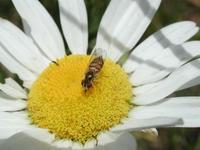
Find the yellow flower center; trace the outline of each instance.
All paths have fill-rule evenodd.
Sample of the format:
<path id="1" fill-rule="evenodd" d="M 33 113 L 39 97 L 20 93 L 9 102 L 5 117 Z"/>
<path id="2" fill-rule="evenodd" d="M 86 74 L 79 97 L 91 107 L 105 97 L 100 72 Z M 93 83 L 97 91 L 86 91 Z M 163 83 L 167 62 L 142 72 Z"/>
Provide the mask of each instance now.
<path id="1" fill-rule="evenodd" d="M 39 127 L 48 129 L 51 133 L 55 134 L 58 139 L 66 139 L 82 143 L 84 143 L 89 140 L 97 137 L 98 133 L 108 130 L 113 126 L 120 123 L 122 118 L 126 117 L 131 107 L 130 101 L 132 94 L 131 85 L 128 80 L 128 76 L 121 67 L 113 62 L 109 59 L 105 60 L 103 68 L 94 81 L 94 85 L 85 93 L 81 83 L 87 69 L 90 56 L 80 55 L 69 55 L 57 61 L 57 64 L 53 63 L 48 66 L 42 73 L 34 83 L 30 91 L 28 101 L 28 107 L 29 115 L 33 123 Z"/>

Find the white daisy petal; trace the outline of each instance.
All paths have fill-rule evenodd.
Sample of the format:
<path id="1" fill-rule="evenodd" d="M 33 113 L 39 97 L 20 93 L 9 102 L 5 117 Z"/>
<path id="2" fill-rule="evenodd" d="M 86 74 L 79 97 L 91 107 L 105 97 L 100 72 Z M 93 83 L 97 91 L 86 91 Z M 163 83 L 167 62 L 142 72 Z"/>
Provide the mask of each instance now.
<path id="1" fill-rule="evenodd" d="M 84 144 L 84 145 L 83 149 L 86 150 L 92 150 L 90 149 L 94 150 L 98 148 L 95 148 L 97 144 L 97 140 L 91 140 L 87 142 Z"/>
<path id="2" fill-rule="evenodd" d="M 159 0 L 153 0 L 155 1 L 149 0 L 112 0 L 109 5 L 104 15 L 100 25 L 98 33 L 97 38 L 96 48 L 101 48 L 107 50 L 108 56 L 114 60 L 116 60 L 120 57 L 122 53 L 129 50 L 134 47 L 148 26 L 155 13 L 159 6 L 161 1 Z"/>
<path id="3" fill-rule="evenodd" d="M 154 117 L 175 117 L 180 118 L 183 120 L 183 124 L 181 125 L 177 125 L 175 126 L 186 127 L 199 127 L 200 125 L 200 119 L 199 121 L 200 115 L 200 97 L 174 97 L 176 98 L 172 98 L 164 99 L 164 102 L 161 103 L 148 106 L 142 106 L 134 108 L 134 109 L 132 112 L 132 116 L 137 118 L 144 119 Z"/>
<path id="4" fill-rule="evenodd" d="M 11 78 L 6 78 L 5 81 L 5 83 L 19 91 L 25 94 L 26 94 L 26 92 L 16 81 Z"/>
<path id="5" fill-rule="evenodd" d="M 115 142 L 118 137 L 119 137 L 121 133 L 119 134 L 114 134 L 110 132 L 106 132 L 104 133 L 103 131 L 102 133 L 98 135 L 97 139 L 98 143 L 97 141 L 98 145 L 104 145 Z"/>
<path id="6" fill-rule="evenodd" d="M 7 81 L 6 82 L 5 84 L 1 84 L 0 82 L 0 90 L 1 90 L 8 95 L 14 98 L 25 99 L 27 98 L 27 94 L 26 94 L 25 90 L 22 89 L 18 84 L 18 83 L 13 80 L 14 79 L 9 78 L 5 80 Z"/>
<path id="7" fill-rule="evenodd" d="M 29 89 L 30 89 L 34 81 L 24 81 L 23 84 L 23 86 Z"/>
<path id="8" fill-rule="evenodd" d="M 28 97 L 27 96 L 25 93 L 19 91 L 7 84 L 1 84 L 0 82 L 0 90 L 1 90 L 8 95 L 14 98 L 20 98 L 24 99 Z"/>
<path id="9" fill-rule="evenodd" d="M 40 150 L 58 150 L 56 149 L 51 149 L 50 145 L 47 144 L 34 139 L 29 137 L 28 136 L 23 134 L 24 133 L 19 133 L 18 135 L 14 135 L 13 137 L 8 140 L 3 140 L 5 141 L 1 143 L 0 148 L 2 148 L 2 150 L 37 150 L 35 149 Z M 15 139 L 17 138 L 19 138 L 15 136 L 19 136 L 20 135 L 19 139 Z"/>
<path id="10" fill-rule="evenodd" d="M 23 119 L 24 120 L 20 119 L 17 119 L 3 118 L 4 119 L 0 118 L 1 122 L 0 123 L 0 128 L 4 127 L 5 128 L 10 128 L 14 127 L 12 128 L 19 127 L 21 128 L 22 127 L 30 124 L 30 122 L 27 118 L 27 120 Z"/>
<path id="11" fill-rule="evenodd" d="M 65 149 L 70 148 L 68 149 L 72 148 L 72 144 L 73 142 L 72 141 L 62 140 L 57 140 L 53 142 L 52 145 L 60 149 L 60 148 Z"/>
<path id="12" fill-rule="evenodd" d="M 144 94 L 142 93 L 146 93 L 146 91 L 148 91 L 152 89 L 158 85 L 159 85 L 160 82 L 154 82 L 156 83 L 152 83 L 140 86 L 136 87 L 133 88 L 132 91 L 134 94 L 134 95 L 138 96 Z"/>
<path id="13" fill-rule="evenodd" d="M 197 56 L 200 55 L 200 42 L 198 41 L 191 41 L 193 42 L 188 42 L 181 45 L 178 45 L 170 47 L 164 50 L 164 52 L 160 55 L 154 57 L 154 58 L 147 60 L 134 71 L 130 78 L 131 81 L 134 86 L 136 86 L 153 82 L 157 81 L 165 77 L 179 67 L 188 61 Z"/>
<path id="14" fill-rule="evenodd" d="M 37 149 L 37 146 L 43 150 L 45 149 L 44 145 L 48 145 L 48 150 L 51 148 L 54 149 L 55 147 L 54 148 L 50 147 L 50 143 L 55 139 L 54 135 L 49 133 L 46 129 L 41 129 L 37 127 L 30 125 L 30 121 L 28 117 L 26 112 L 22 112 L 8 113 L 4 112 L 0 112 L 0 140 L 4 139 L 6 140 L 2 141 L 1 140 L 0 149 L 9 150 L 14 150 L 29 149 L 33 147 Z"/>
<path id="15" fill-rule="evenodd" d="M 22 100 L 18 99 L 19 100 L 13 99 L 9 99 L 1 98 L 0 96 L 0 112 L 3 111 L 16 111 L 21 110 L 25 108 L 26 108 L 26 102 Z"/>
<path id="16" fill-rule="evenodd" d="M 147 92 L 148 91 L 149 91 L 160 84 L 162 81 L 158 81 L 158 82 L 147 84 L 140 86 L 134 88 L 133 91 L 134 95 L 138 96 L 142 94 Z M 176 91 L 181 90 L 192 87 L 192 86 L 199 85 L 200 83 L 200 77 L 197 77 L 191 80 L 192 81 L 186 82 L 188 83 L 178 88 Z"/>
<path id="17" fill-rule="evenodd" d="M 22 132 L 21 132 L 14 135 L 8 139 L 7 139 L 0 145 L 0 149 L 7 150 L 39 150 L 56 150 L 55 148 L 51 148 L 53 147 L 49 144 L 52 141 L 48 141 L 49 143 L 48 143 L 41 141 L 41 138 L 50 140 L 49 139 L 49 137 L 41 135 L 43 134 L 41 133 L 36 136 L 38 137 L 33 137 L 29 134 Z"/>
<path id="18" fill-rule="evenodd" d="M 194 79 L 195 79 L 200 76 L 200 59 L 197 59 L 179 68 L 173 72 L 166 78 L 158 82 L 153 88 L 146 91 L 140 95 L 136 95 L 132 102 L 135 104 L 140 105 L 144 105 L 156 102 L 166 97 L 182 87 L 183 86 Z"/>
<path id="19" fill-rule="evenodd" d="M 0 130 L 1 134 L 0 135 L 0 139 L 6 139 L 22 131 L 23 130 L 28 128 L 28 126 L 26 125 L 16 125 L 18 126 L 13 126 L 9 127 L 3 126 L 4 127 L 0 126 Z M 1 150 L 1 146 L 0 148 Z"/>
<path id="20" fill-rule="evenodd" d="M 134 95 L 138 95 L 137 96 L 142 94 L 145 93 L 147 92 L 145 91 L 148 91 L 152 89 L 158 85 L 160 84 L 160 82 L 156 82 L 154 83 L 148 84 L 140 86 L 134 88 L 133 91 Z M 176 91 L 182 90 L 188 88 L 192 87 L 193 86 L 199 85 L 200 83 L 200 77 L 196 77 L 198 78 L 195 78 L 190 81 L 186 84 L 182 86 L 178 89 Z"/>
<path id="21" fill-rule="evenodd" d="M 23 130 L 29 128 L 29 120 L 23 115 L 15 113 L 12 113 L 0 112 L 0 139 L 6 139 L 15 134 L 22 131 Z M 1 146 L 0 148 L 1 150 Z"/>
<path id="22" fill-rule="evenodd" d="M 131 54 L 129 58 L 125 63 L 123 67 L 127 72 L 130 72 L 135 70 L 141 64 L 145 62 L 145 60 L 147 60 L 159 55 L 167 48 L 173 45 L 177 45 L 182 43 L 188 40 L 189 39 L 198 32 L 199 29 L 194 22 L 188 21 L 182 21 L 184 22 L 180 22 L 172 24 L 163 28 L 157 32 L 152 35 L 135 48 L 134 50 Z"/>
<path id="23" fill-rule="evenodd" d="M 49 133 L 47 129 L 44 129 L 33 126 L 30 127 L 32 128 L 23 131 L 23 133 L 38 140 L 42 142 L 48 143 L 50 144 L 55 138 L 55 136 L 53 134 Z"/>
<path id="24" fill-rule="evenodd" d="M 37 74 L 38 74 L 46 68 L 49 62 L 47 59 L 45 59 L 34 44 L 32 40 L 28 37 L 18 28 L 14 25 L 8 21 L 3 19 L 0 19 L 0 42 L 2 47 L 12 56 L 20 63 L 22 64 L 30 70 Z"/>
<path id="25" fill-rule="evenodd" d="M 8 95 L 2 91 L 0 89 L 0 97 L 3 98 L 7 99 L 7 98 L 9 99 L 12 98 L 10 99 L 14 98 Z"/>
<path id="26" fill-rule="evenodd" d="M 133 111 L 131 112 L 132 118 L 131 115 L 128 119 L 124 120 L 122 125 L 117 125 L 117 126 L 112 128 L 111 131 L 116 132 L 123 132 L 136 131 L 140 130 L 147 129 L 155 127 L 164 127 L 173 125 L 178 124 L 182 124 L 182 120 L 178 118 L 172 117 L 156 117 L 152 116 L 150 119 L 150 117 L 146 118 L 139 118 L 137 114 Z M 138 108 L 133 108 L 136 109 Z"/>
<path id="27" fill-rule="evenodd" d="M 11 121 L 15 122 L 16 121 L 22 123 L 27 124 L 27 120 L 29 122 L 27 115 L 27 112 L 23 111 L 19 111 L 21 112 L 14 112 L 16 113 L 8 112 L 0 112 L 0 122 L 4 122 L 2 121 L 7 122 Z M 9 124 L 12 125 L 16 125 L 17 123 L 13 124 Z"/>
<path id="28" fill-rule="evenodd" d="M 72 145 L 72 150 L 82 150 L 83 149 L 83 145 L 81 143 L 73 142 Z"/>
<path id="29" fill-rule="evenodd" d="M 198 77 L 190 81 L 186 84 L 179 88 L 177 91 L 189 88 L 195 86 L 200 85 L 200 77 Z"/>
<path id="30" fill-rule="evenodd" d="M 65 50 L 63 41 L 61 35 L 57 26 L 50 15 L 48 13 L 38 0 L 12 0 L 13 3 L 22 18 L 23 22 L 24 25 L 25 23 L 26 29 L 26 33 L 32 37 L 47 57 L 51 59 L 51 60 L 55 60 L 64 56 L 65 54 Z"/>
<path id="31" fill-rule="evenodd" d="M 9 54 L 8 54 L 4 48 L 0 46 L 0 61 L 10 72 L 15 73 L 19 76 L 19 78 L 23 80 L 34 81 L 36 79 L 36 75 L 30 71 L 25 67 L 19 63 L 16 59 Z"/>
<path id="32" fill-rule="evenodd" d="M 100 149 L 103 148 L 101 149 L 112 150 L 136 150 L 137 145 L 136 142 L 136 141 L 133 136 L 127 133 L 122 134 L 119 138 L 118 136 L 117 140 L 112 143 L 108 144 L 104 146 L 100 146 L 96 149 Z"/>
<path id="33" fill-rule="evenodd" d="M 66 0 L 59 0 L 60 16 L 61 23 L 63 31 L 69 47 L 73 54 L 86 54 L 88 45 L 88 29 L 87 14 L 85 4 L 83 0 L 72 0 L 74 1 Z"/>

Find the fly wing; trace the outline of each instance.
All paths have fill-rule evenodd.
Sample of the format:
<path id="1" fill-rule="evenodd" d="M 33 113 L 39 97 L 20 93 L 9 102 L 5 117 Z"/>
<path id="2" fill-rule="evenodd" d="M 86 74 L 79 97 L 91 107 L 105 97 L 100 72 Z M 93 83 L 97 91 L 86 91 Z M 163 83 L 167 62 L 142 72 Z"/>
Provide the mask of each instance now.
<path id="1" fill-rule="evenodd" d="M 86 69 L 86 73 L 89 69 L 89 66 L 94 59 L 98 57 L 102 57 L 104 60 L 106 57 L 106 51 L 104 49 L 98 48 L 94 48 L 91 53 L 90 56 L 88 63 L 88 68 Z"/>
<path id="2" fill-rule="evenodd" d="M 91 51 L 91 56 L 94 57 L 102 57 L 104 60 L 106 57 L 106 51 L 104 49 L 100 48 L 94 48 L 92 52 Z"/>

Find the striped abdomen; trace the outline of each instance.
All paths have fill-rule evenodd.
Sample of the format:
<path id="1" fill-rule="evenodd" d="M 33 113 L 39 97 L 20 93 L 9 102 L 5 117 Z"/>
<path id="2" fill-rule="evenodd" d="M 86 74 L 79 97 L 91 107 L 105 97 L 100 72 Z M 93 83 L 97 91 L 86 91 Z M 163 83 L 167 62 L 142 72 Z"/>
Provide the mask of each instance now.
<path id="1" fill-rule="evenodd" d="M 94 61 L 93 59 L 92 61 L 89 65 L 89 70 L 95 73 L 96 74 L 100 72 L 104 64 L 104 62 L 102 56 L 100 56 L 95 58 L 94 57 Z"/>

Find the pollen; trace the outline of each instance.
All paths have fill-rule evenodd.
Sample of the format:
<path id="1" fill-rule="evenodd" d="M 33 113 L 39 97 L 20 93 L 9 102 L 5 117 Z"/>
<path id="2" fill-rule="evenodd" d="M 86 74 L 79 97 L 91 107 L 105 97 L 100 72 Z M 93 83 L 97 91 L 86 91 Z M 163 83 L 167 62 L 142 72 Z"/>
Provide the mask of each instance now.
<path id="1" fill-rule="evenodd" d="M 84 55 L 70 55 L 56 61 L 56 63 L 51 63 L 41 74 L 33 84 L 28 96 L 28 112 L 32 123 L 41 128 L 45 128 L 55 135 L 57 139 L 63 139 L 70 140 L 84 144 L 86 142 L 93 139 L 96 139 L 99 133 L 107 131 L 115 125 L 119 124 L 123 118 L 127 117 L 128 113 L 132 106 L 130 102 L 132 95 L 132 89 L 126 73 L 120 66 L 109 59 L 105 59 L 103 68 L 94 80 L 93 85 L 89 90 L 85 92 L 81 84 L 88 67 L 90 56 Z"/>

